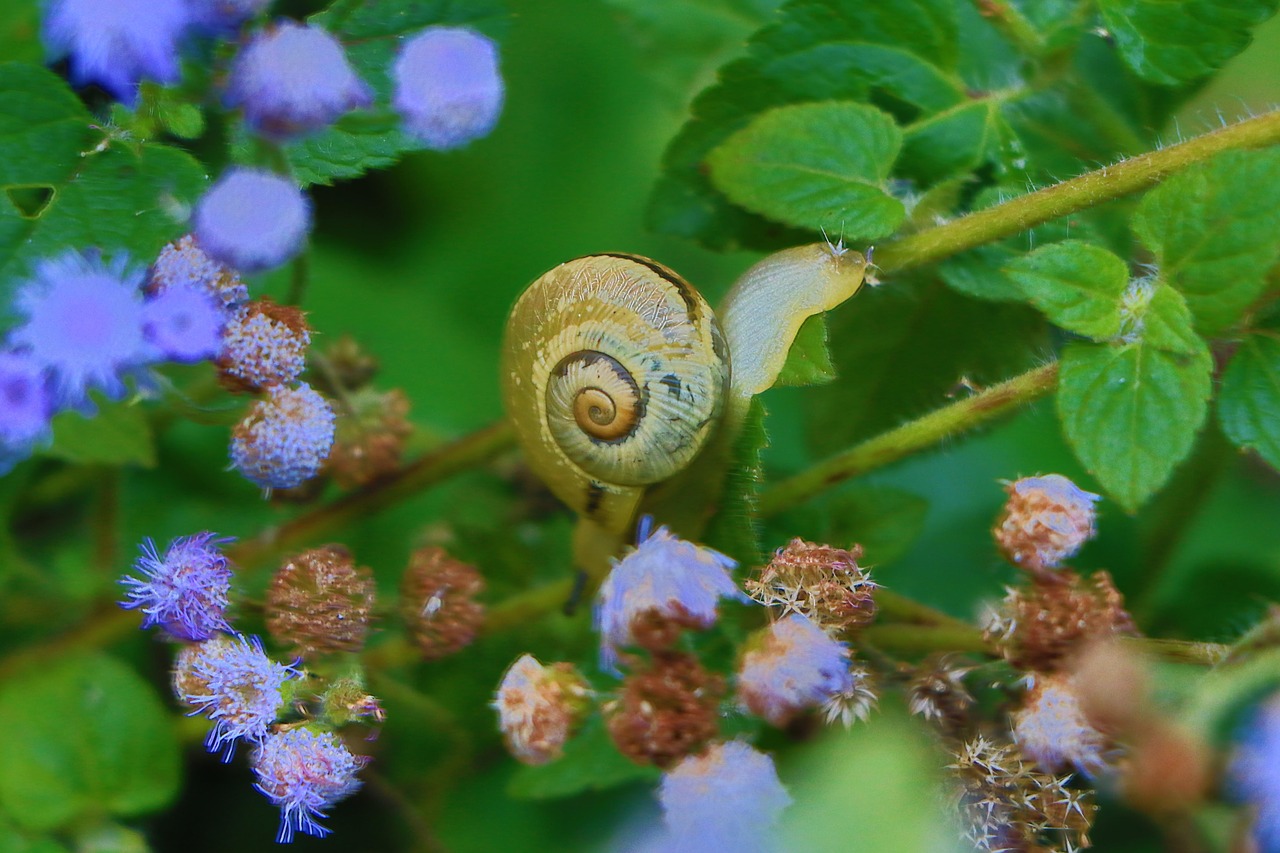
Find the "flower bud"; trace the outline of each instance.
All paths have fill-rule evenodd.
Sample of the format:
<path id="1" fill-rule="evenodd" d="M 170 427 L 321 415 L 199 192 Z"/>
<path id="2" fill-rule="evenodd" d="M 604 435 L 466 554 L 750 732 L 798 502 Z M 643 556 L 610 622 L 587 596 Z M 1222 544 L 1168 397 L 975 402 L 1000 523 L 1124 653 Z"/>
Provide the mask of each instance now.
<path id="1" fill-rule="evenodd" d="M 999 550 L 1012 564 L 1034 571 L 1059 567 L 1064 560 L 1075 555 L 1083 544 L 1094 536 L 1095 504 L 1099 496 L 1080 489 L 1066 477 L 1052 474 L 1040 477 L 1024 478 L 1006 485 L 1009 498 L 993 532 Z"/>
<path id="2" fill-rule="evenodd" d="M 933 657 L 922 663 L 909 683 L 907 690 L 909 712 L 939 725 L 945 732 L 956 733 L 963 731 L 968 719 L 968 710 L 975 700 L 963 683 L 964 678 L 973 668 L 950 665 L 946 658 Z"/>
<path id="3" fill-rule="evenodd" d="M 696 753 L 718 734 L 718 702 L 724 691 L 723 679 L 703 668 L 692 655 L 674 652 L 661 652 L 653 655 L 650 665 L 633 671 L 624 679 L 620 696 L 604 707 L 607 728 L 615 745 L 621 753 L 636 763 L 667 767 L 685 756 Z"/>
<path id="4" fill-rule="evenodd" d="M 414 552 L 401 582 L 401 613 L 409 633 L 426 661 L 438 660 L 453 654 L 468 646 L 475 638 L 484 618 L 484 606 L 474 599 L 484 588 L 484 579 L 475 568 L 451 557 L 444 549 L 429 545 Z"/>
<path id="5" fill-rule="evenodd" d="M 1069 675 L 1060 674 L 1038 677 L 1025 698 L 1022 708 L 1012 714 L 1014 738 L 1024 754 L 1031 758 L 1046 772 L 1055 773 L 1070 764 L 1091 777 L 1107 765 L 1105 754 L 1112 746 L 1109 739 L 1087 719 L 1081 707 L 1075 687 Z"/>
<path id="6" fill-rule="evenodd" d="M 776 553 L 772 561 L 762 569 L 759 578 L 749 580 L 744 584 L 748 594 L 757 602 L 776 609 L 779 618 L 795 612 L 801 614 L 828 632 L 836 635 L 868 624 L 875 616 L 876 606 L 873 596 L 876 585 L 857 563 L 862 554 L 861 547 L 845 550 L 812 543 L 796 538 Z"/>
<path id="7" fill-rule="evenodd" d="M 849 650 L 845 644 L 835 641 L 802 614 L 794 613 L 771 625 L 748 640 L 747 649 L 742 658 L 737 677 L 738 698 L 741 705 L 775 726 L 783 727 L 802 711 L 822 705 L 834 695 L 851 689 Z"/>
<path id="8" fill-rule="evenodd" d="M 531 655 L 524 654 L 505 672 L 492 705 L 499 713 L 499 727 L 510 752 L 521 762 L 532 765 L 543 764 L 560 757 L 565 743 L 590 710 L 591 691 L 586 681 L 570 664 L 560 663 L 544 666 Z"/>
<path id="9" fill-rule="evenodd" d="M 342 546 L 330 545 L 304 552 L 286 561 L 275 574 L 267 591 L 267 626 L 276 643 L 294 648 L 303 655 L 361 651 L 368 632 L 374 598 L 374 584 L 369 569 L 355 566 L 351 553 Z"/>
<path id="10" fill-rule="evenodd" d="M 335 441 L 326 464 L 326 469 L 342 487 L 347 488 L 363 486 L 398 470 L 406 438 L 412 433 L 412 426 L 406 418 L 410 404 L 403 392 L 397 389 L 382 393 L 370 388 L 359 391 L 348 393 L 346 397 L 355 411 L 344 412 L 337 420 Z"/>
<path id="11" fill-rule="evenodd" d="M 327 400 L 304 383 L 295 388 L 273 386 L 268 390 L 266 399 L 256 402 L 246 417 L 233 429 L 230 453 L 232 465 L 252 482 L 268 490 L 292 488 L 315 476 L 331 450 L 335 428 L 335 415 Z"/>
<path id="12" fill-rule="evenodd" d="M 188 234 L 176 241 L 168 244 L 161 250 L 150 271 L 148 290 L 150 294 L 159 294 L 171 287 L 194 286 L 211 296 L 227 311 L 239 306 L 249 300 L 247 287 L 234 270 L 212 259 L 200 248 L 193 235 Z"/>
<path id="13" fill-rule="evenodd" d="M 305 368 L 305 355 L 310 342 L 310 329 L 302 311 L 293 306 L 279 305 L 268 298 L 251 302 L 233 314 L 224 331 L 222 348 L 217 361 L 222 385 L 233 391 L 253 392 L 277 385 L 286 385 L 296 380 Z"/>

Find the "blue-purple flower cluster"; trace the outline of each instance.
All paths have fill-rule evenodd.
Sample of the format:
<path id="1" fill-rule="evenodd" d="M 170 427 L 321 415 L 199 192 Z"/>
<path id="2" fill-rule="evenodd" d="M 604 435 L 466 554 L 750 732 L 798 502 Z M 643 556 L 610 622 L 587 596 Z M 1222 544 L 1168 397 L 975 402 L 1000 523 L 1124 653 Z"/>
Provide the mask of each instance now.
<path id="1" fill-rule="evenodd" d="M 195 714 L 202 714 L 213 722 L 205 746 L 229 762 L 240 741 L 254 746 L 251 762 L 258 781 L 255 787 L 282 809 L 278 841 L 289 842 L 296 831 L 323 837 L 329 831 L 318 823 L 328 807 L 360 787 L 355 775 L 365 760 L 351 754 L 333 733 L 279 722 L 305 677 L 297 661 L 286 666 L 269 658 L 259 638 L 236 634 L 226 618 L 232 570 L 220 547 L 230 541 L 208 532 L 174 539 L 161 555 L 151 540 L 144 540 L 134 574 L 120 579 L 127 592 L 122 607 L 143 612 L 142 628 L 159 627 L 167 638 L 183 643 L 176 660 L 172 679 L 175 696 Z"/>
<path id="2" fill-rule="evenodd" d="M 264 0 L 50 0 L 43 19 L 43 39 L 52 58 L 67 57 L 72 80 L 78 85 L 96 84 L 122 102 L 135 103 L 142 80 L 171 85 L 180 80 L 182 48 L 194 36 L 227 37 L 270 4 Z M 339 39 L 318 25 L 281 20 L 262 27 L 245 39 L 232 64 L 224 95 L 226 105 L 241 108 L 247 127 L 270 140 L 284 141 L 327 127 L 351 111 L 373 105 L 373 91 L 354 70 Z M 427 29 L 407 40 L 389 71 L 395 88 L 392 103 L 403 119 L 405 132 L 432 150 L 454 148 L 488 134 L 496 124 L 505 97 L 495 43 L 469 28 L 440 26 Z"/>
<path id="3" fill-rule="evenodd" d="M 95 408 L 91 394 L 97 392 L 110 401 L 125 396 L 129 379 L 143 389 L 151 384 L 150 367 L 165 361 L 192 362 L 213 357 L 218 352 L 224 317 L 221 307 L 207 294 L 189 282 L 177 282 L 162 291 L 144 290 L 145 270 L 133 267 L 123 255 L 108 261 L 97 255 L 69 251 L 37 263 L 32 277 L 18 288 L 12 305 L 20 323 L 8 332 L 0 349 L 0 415 L 0 474 L 7 470 L 50 436 L 53 414 L 67 408 L 91 414 Z"/>

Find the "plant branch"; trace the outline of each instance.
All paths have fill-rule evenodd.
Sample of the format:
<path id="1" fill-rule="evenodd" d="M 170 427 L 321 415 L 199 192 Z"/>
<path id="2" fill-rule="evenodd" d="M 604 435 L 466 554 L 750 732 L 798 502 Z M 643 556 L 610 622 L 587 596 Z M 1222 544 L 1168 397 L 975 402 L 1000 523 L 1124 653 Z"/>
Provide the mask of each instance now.
<path id="1" fill-rule="evenodd" d="M 1280 111 L 1272 111 L 1159 150 L 1136 156 L 986 209 L 974 212 L 946 224 L 925 230 L 877 247 L 876 264 L 882 272 L 889 273 L 929 264 L 966 250 L 1013 235 L 1048 221 L 1146 189 L 1175 172 L 1227 150 L 1259 147 L 1280 143 Z"/>
<path id="2" fill-rule="evenodd" d="M 1058 366 L 1055 361 L 944 407 L 915 420 L 881 434 L 838 454 L 770 487 L 760 497 L 760 514 L 766 516 L 775 514 L 850 478 L 898 460 L 961 432 L 972 429 L 1042 396 L 1056 386 Z"/>

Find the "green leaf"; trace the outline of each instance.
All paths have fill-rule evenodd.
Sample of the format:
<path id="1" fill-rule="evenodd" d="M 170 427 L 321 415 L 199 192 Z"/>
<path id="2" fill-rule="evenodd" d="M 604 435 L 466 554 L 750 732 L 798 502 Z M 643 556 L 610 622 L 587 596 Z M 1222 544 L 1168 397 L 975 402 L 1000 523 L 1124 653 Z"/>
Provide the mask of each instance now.
<path id="1" fill-rule="evenodd" d="M 1218 401 L 1218 417 L 1225 434 L 1239 447 L 1256 451 L 1273 467 L 1280 469 L 1280 340 L 1270 336 L 1250 335 L 1242 342 L 1223 373 Z"/>
<path id="2" fill-rule="evenodd" d="M 1175 175 L 1145 196 L 1133 221 L 1134 231 L 1154 254 L 1162 277 L 1184 294 L 1200 331 L 1209 334 L 1228 328 L 1263 290 L 1267 271 L 1280 259 L 1280 242 L 1274 238 L 1280 227 L 1280 209 L 1274 203 L 1272 188 L 1280 184 L 1280 150 L 1227 152 Z"/>
<path id="3" fill-rule="evenodd" d="M 775 386 L 793 386 L 823 384 L 833 381 L 837 376 L 827 346 L 826 314 L 815 314 L 807 319 L 801 327 L 788 353 L 786 361 L 775 382 Z"/>
<path id="4" fill-rule="evenodd" d="M 60 412 L 53 420 L 54 441 L 51 446 L 43 450 L 40 454 L 77 463 L 115 465 L 133 464 L 152 469 L 156 463 L 156 452 L 152 430 L 140 406 L 124 402 L 100 404 L 98 413 L 90 418 L 71 410 Z"/>
<path id="5" fill-rule="evenodd" d="M 1206 414 L 1211 388 L 1212 358 L 1203 342 L 1195 354 L 1173 352 L 1139 341 L 1124 345 L 1072 343 L 1063 351 L 1057 403 L 1064 432 L 1075 453 L 1113 498 L 1129 511 L 1135 510 L 1168 479 L 1169 475 L 1190 450 Z"/>
<path id="6" fill-rule="evenodd" d="M 0 806 L 22 828 L 33 831 L 56 829 L 102 812 L 125 817 L 153 811 L 167 804 L 177 793 L 179 781 L 179 750 L 174 730 L 157 695 L 130 667 L 104 655 L 87 655 L 47 662 L 11 676 L 0 688 L 0 766 Z"/>
<path id="7" fill-rule="evenodd" d="M 1250 28 L 1270 17 L 1277 10 L 1277 0 L 1099 0 L 1099 10 L 1125 61 L 1144 79 L 1167 85 L 1176 85 L 1199 79 L 1221 67 L 1251 42 Z"/>
<path id="8" fill-rule="evenodd" d="M 765 424 L 766 410 L 759 398 L 753 398 L 732 449 L 717 512 L 708 527 L 705 539 L 707 543 L 733 558 L 742 566 L 761 566 L 763 553 L 756 516 L 759 496 L 764 478 L 761 454 L 769 442 Z"/>
<path id="9" fill-rule="evenodd" d="M 520 767 L 512 776 L 506 791 L 512 798 L 540 800 L 567 797 L 587 791 L 599 791 L 638 781 L 656 781 L 660 774 L 656 768 L 637 764 L 622 756 L 612 742 L 600 717 L 596 714 L 586 722 L 581 731 L 568 741 L 562 757 L 544 765 Z"/>
<path id="10" fill-rule="evenodd" d="M 1120 258 L 1105 249 L 1077 241 L 1066 241 L 1047 246 L 1013 261 L 1005 270 L 1031 302 L 1059 327 L 1096 340 L 1107 340 L 1118 334 L 1121 328 L 1120 300 L 1128 285 L 1129 277 L 1127 264 Z"/>
<path id="11" fill-rule="evenodd" d="M 374 92 L 374 104 L 368 109 L 349 114 L 325 130 L 286 145 L 286 154 L 298 180 L 304 184 L 330 184 L 335 180 L 356 177 L 370 170 L 388 167 L 409 152 L 426 147 L 400 130 L 400 118 L 391 106 L 392 87 L 391 68 L 404 38 L 426 27 L 438 25 L 465 25 L 490 33 L 501 28 L 506 9 L 500 0 L 382 0 L 376 3 L 336 4 L 308 19 L 334 33 L 344 43 L 351 65 Z M 233 152 L 237 160 L 251 160 L 252 147 L 243 127 L 239 128 Z"/>
<path id="12" fill-rule="evenodd" d="M 958 106 L 917 121 L 904 129 L 903 148 L 896 173 L 927 186 L 959 174 L 966 174 L 983 163 L 998 157 L 1002 147 L 1013 134 L 993 102 L 984 100 Z"/>
<path id="13" fill-rule="evenodd" d="M 893 232 L 906 215 L 902 203 L 885 192 L 884 185 L 901 144 L 901 135 L 891 117 L 873 107 L 852 103 L 822 103 L 783 107 L 761 114 L 708 155 L 712 183 L 734 202 L 774 220 L 814 230 L 824 229 L 853 238 L 876 238 Z"/>

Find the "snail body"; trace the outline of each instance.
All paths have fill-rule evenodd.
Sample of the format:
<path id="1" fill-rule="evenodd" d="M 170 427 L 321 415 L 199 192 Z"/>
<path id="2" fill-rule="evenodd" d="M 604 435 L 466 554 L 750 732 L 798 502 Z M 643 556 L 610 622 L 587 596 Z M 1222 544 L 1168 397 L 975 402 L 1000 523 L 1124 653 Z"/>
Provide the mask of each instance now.
<path id="1" fill-rule="evenodd" d="M 594 254 L 563 263 L 534 280 L 512 308 L 504 336 L 502 375 L 504 403 L 530 467 L 581 519 L 574 546 L 580 566 L 596 577 L 609 565 L 607 559 L 629 535 L 641 506 L 686 535 L 695 535 L 719 500 L 734 441 L 754 395 L 774 385 L 803 321 L 844 301 L 863 284 L 866 262 L 862 254 L 822 242 L 781 251 L 763 259 L 744 273 L 725 299 L 722 325 L 701 295 L 674 271 L 647 258 L 626 254 Z"/>

